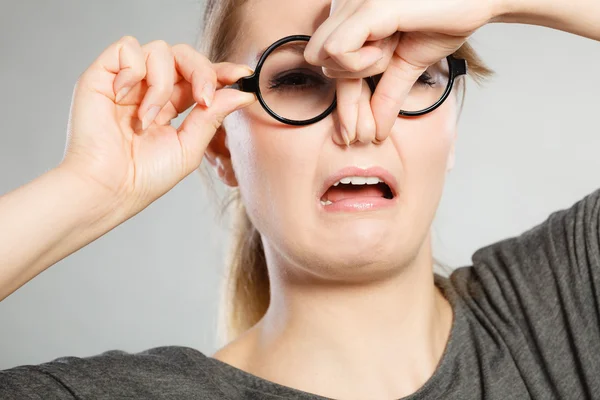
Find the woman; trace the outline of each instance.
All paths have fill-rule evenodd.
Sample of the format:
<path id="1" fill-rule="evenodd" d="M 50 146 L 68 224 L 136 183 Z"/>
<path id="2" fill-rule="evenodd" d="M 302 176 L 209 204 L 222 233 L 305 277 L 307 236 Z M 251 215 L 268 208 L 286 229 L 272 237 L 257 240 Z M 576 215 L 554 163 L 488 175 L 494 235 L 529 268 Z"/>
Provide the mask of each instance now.
<path id="1" fill-rule="evenodd" d="M 209 1 L 203 45 L 213 64 L 189 46 L 153 42 L 142 47 L 130 36 L 108 47 L 81 77 L 75 89 L 66 154 L 60 166 L 0 199 L 0 220 L 5 228 L 0 234 L 0 294 L 3 299 L 39 273 L 144 209 L 207 159 L 227 185 L 239 188 L 240 225 L 232 266 L 232 341 L 211 357 L 189 348 L 163 347 L 132 355 L 115 351 L 88 358 L 65 358 L 37 366 L 26 366 L 0 372 L 1 398 L 108 398 L 297 399 L 600 398 L 600 312 L 600 190 L 520 236 L 481 249 L 473 256 L 473 266 L 454 271 L 449 279 L 434 275 L 429 232 L 447 170 L 452 167 L 462 79 L 467 70 L 476 78 L 489 73 L 465 42 L 471 33 L 490 21 L 539 24 L 600 40 L 600 2 L 588 0 L 446 1 L 322 1 L 227 0 Z M 177 130 L 169 121 L 198 102 Z"/>

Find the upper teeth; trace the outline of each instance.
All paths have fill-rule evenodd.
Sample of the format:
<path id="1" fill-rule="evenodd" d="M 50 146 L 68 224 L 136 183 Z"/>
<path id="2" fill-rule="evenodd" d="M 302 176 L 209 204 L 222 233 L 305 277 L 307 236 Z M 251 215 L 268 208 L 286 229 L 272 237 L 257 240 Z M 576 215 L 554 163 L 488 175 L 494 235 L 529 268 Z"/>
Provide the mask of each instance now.
<path id="1" fill-rule="evenodd" d="M 382 182 L 384 181 L 376 177 L 363 177 L 353 176 L 351 177 L 346 177 L 335 183 L 334 184 L 333 186 L 336 186 L 340 184 L 340 183 L 344 184 L 361 185 L 374 185 Z"/>

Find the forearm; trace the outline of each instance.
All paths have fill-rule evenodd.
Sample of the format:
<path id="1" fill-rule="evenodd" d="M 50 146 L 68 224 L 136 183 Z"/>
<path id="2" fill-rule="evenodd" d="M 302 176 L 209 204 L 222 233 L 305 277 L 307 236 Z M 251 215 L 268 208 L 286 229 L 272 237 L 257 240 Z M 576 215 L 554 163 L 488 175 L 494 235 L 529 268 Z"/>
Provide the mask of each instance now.
<path id="1" fill-rule="evenodd" d="M 86 184 L 82 179 L 59 167 L 48 172 L 29 183 L 5 195 L 0 197 L 0 301 L 31 279 L 52 265 L 96 239 L 120 223 L 122 219 L 117 214 L 117 209 L 105 193 Z"/>
<path id="2" fill-rule="evenodd" d="M 498 15 L 495 22 L 522 23 L 549 27 L 600 41 L 600 0 L 498 0 Z"/>

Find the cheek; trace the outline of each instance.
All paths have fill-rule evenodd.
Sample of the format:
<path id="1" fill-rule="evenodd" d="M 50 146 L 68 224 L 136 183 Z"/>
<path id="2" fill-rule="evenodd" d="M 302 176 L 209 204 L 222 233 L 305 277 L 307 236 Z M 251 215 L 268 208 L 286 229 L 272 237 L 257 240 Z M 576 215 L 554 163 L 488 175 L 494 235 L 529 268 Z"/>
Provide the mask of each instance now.
<path id="1" fill-rule="evenodd" d="M 401 159 L 403 170 L 401 186 L 406 189 L 402 201 L 410 204 L 416 210 L 422 210 L 430 214 L 434 213 L 442 192 L 448 165 L 448 159 L 452 149 L 456 133 L 457 116 L 454 101 L 448 101 L 448 103 L 433 112 L 422 117 L 410 119 L 398 119 L 392 137 L 395 146 Z"/>
<path id="2" fill-rule="evenodd" d="M 230 115 L 224 122 L 233 166 L 244 204 L 251 219 L 259 231 L 268 234 L 273 225 L 284 226 L 288 224 L 287 217 L 296 213 L 292 210 L 302 211 L 311 204 L 312 196 L 307 196 L 314 191 L 314 178 L 318 162 L 318 157 L 321 140 L 309 127 L 289 127 L 269 118 L 264 118 L 253 110 L 243 110 Z"/>

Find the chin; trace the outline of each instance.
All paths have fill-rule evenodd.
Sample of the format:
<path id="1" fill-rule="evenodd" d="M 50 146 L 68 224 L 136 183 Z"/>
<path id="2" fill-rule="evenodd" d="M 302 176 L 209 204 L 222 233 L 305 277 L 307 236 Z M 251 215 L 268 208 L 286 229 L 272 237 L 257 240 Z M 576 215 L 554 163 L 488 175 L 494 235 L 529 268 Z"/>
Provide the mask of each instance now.
<path id="1" fill-rule="evenodd" d="M 321 279 L 342 282 L 355 282 L 363 283 L 371 281 L 376 281 L 388 278 L 400 272 L 405 264 L 401 255 L 389 253 L 358 253 L 340 255 L 330 255 L 326 257 L 321 256 L 318 263 L 312 264 L 310 269 L 313 274 Z"/>
<path id="2" fill-rule="evenodd" d="M 312 235 L 312 240 L 302 243 L 289 239 L 288 243 L 297 243 L 293 248 L 281 249 L 288 254 L 285 259 L 292 260 L 293 267 L 304 271 L 317 278 L 327 280 L 359 282 L 382 279 L 397 273 L 414 258 L 416 251 L 402 246 L 398 230 L 389 229 L 390 221 L 370 220 L 355 220 L 339 224 L 319 234 Z"/>

